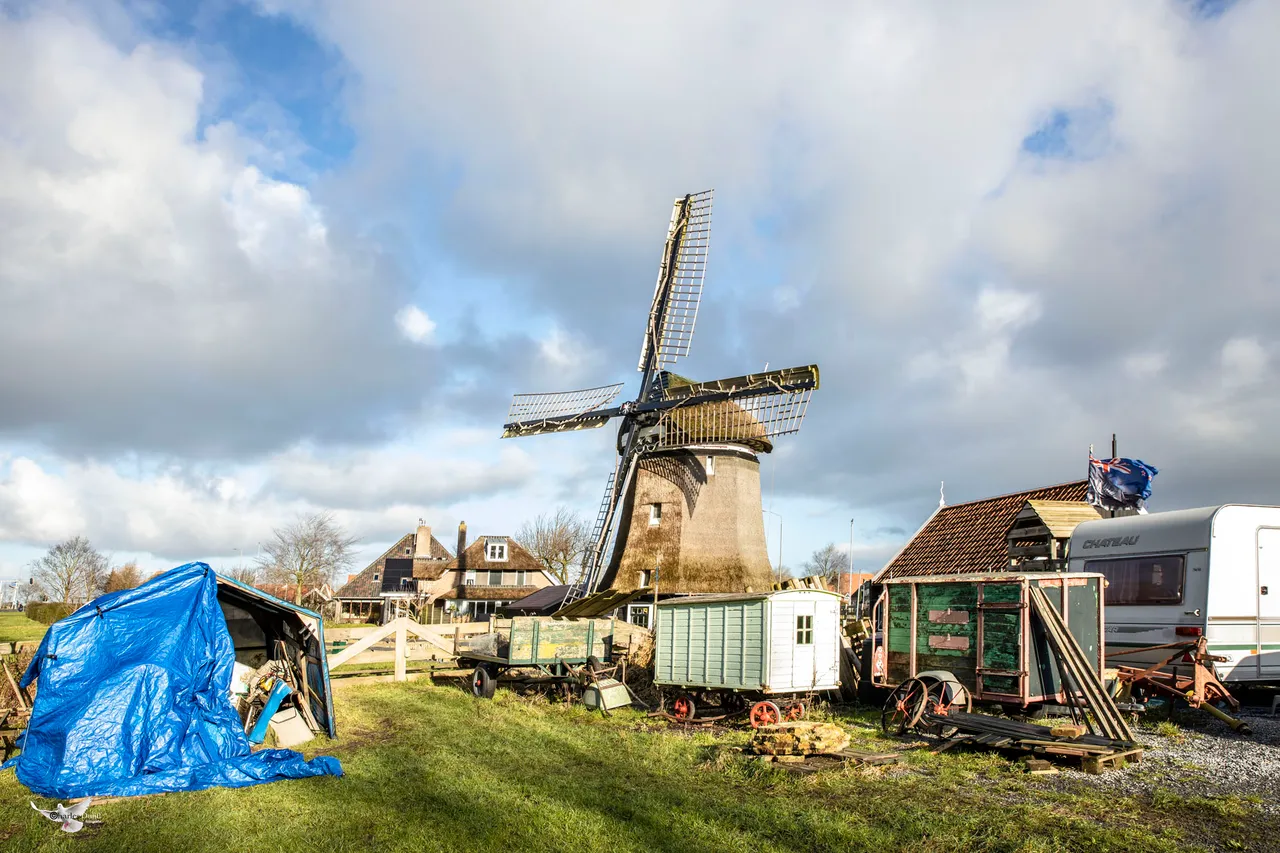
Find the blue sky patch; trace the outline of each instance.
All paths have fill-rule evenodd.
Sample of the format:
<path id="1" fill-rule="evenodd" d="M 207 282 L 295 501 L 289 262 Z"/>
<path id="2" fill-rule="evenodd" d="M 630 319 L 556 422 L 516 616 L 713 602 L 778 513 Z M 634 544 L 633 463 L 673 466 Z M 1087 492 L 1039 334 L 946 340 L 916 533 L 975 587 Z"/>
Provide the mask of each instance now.
<path id="1" fill-rule="evenodd" d="M 1056 108 L 1034 130 L 1022 140 L 1021 147 L 1024 152 L 1039 158 L 1075 161 L 1088 161 L 1104 155 L 1112 142 L 1110 132 L 1114 109 L 1109 101 L 1101 100 L 1091 105 L 1072 109 Z"/>

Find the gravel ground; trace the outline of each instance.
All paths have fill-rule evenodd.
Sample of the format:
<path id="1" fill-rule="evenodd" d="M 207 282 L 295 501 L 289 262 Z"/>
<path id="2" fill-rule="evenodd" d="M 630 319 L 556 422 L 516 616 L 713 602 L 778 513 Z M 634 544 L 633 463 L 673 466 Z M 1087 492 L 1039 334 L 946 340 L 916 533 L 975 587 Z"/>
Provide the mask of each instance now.
<path id="1" fill-rule="evenodd" d="M 1236 795 L 1260 798 L 1259 807 L 1268 814 L 1280 816 L 1280 717 L 1271 717 L 1268 709 L 1246 707 L 1240 716 L 1253 730 L 1253 737 L 1241 737 L 1224 724 L 1202 713 L 1184 712 L 1177 717 L 1179 732 L 1177 736 L 1161 735 L 1152 724 L 1143 724 L 1134 733 L 1145 748 L 1141 762 L 1128 764 L 1125 768 L 1092 775 L 1063 768 L 1062 775 L 1087 780 L 1094 785 L 1126 794 L 1151 793 L 1160 788 L 1184 796 L 1209 796 Z"/>

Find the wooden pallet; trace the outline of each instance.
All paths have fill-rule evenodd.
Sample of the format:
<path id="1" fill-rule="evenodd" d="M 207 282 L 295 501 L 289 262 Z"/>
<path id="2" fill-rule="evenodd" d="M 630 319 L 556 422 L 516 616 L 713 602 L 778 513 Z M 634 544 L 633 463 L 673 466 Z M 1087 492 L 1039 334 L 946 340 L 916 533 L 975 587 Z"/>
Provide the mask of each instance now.
<path id="1" fill-rule="evenodd" d="M 1144 752 L 1140 747 L 1130 750 L 1102 755 L 1089 756 L 1082 759 L 1082 770 L 1087 773 L 1097 775 L 1109 769 L 1120 769 L 1130 762 L 1137 763 L 1141 761 Z"/>

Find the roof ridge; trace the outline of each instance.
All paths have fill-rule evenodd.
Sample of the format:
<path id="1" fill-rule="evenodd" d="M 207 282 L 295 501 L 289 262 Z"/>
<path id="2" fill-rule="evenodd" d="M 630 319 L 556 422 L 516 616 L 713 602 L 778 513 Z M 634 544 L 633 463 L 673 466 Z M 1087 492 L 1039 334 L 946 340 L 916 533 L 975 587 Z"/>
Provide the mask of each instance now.
<path id="1" fill-rule="evenodd" d="M 1036 492 L 1065 487 L 1083 483 L 1087 484 L 1087 478 L 1078 478 L 1076 479 L 1054 484 L 1009 492 L 1004 494 L 975 499 L 955 504 L 949 504 L 939 509 L 949 509 L 967 506 L 980 503 L 1011 498 Z"/>

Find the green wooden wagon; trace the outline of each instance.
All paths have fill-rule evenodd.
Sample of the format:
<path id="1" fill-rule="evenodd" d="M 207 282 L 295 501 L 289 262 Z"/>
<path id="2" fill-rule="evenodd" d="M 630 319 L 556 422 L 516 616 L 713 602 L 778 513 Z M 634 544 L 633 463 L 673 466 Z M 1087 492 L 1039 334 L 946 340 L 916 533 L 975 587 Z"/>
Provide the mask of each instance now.
<path id="1" fill-rule="evenodd" d="M 906 729 L 932 699 L 935 706 L 971 708 L 974 701 L 992 703 L 1024 710 L 1067 701 L 1064 680 L 1041 625 L 1031 617 L 1030 589 L 1041 588 L 1083 651 L 1095 673 L 1100 675 L 1104 664 L 1103 576 L 1096 573 L 1024 573 L 940 575 L 897 578 L 883 582 L 872 612 L 874 623 L 870 681 L 876 686 L 895 688 L 886 707 L 886 728 Z"/>
<path id="2" fill-rule="evenodd" d="M 514 617 L 509 620 L 496 621 L 492 632 L 459 639 L 457 646 L 458 662 L 463 667 L 473 664 L 472 691 L 477 697 L 492 698 L 498 677 L 508 670 L 527 669 L 537 673 L 525 681 L 568 688 L 583 681 L 584 667 L 590 674 L 611 662 L 615 619 L 594 618 Z"/>

